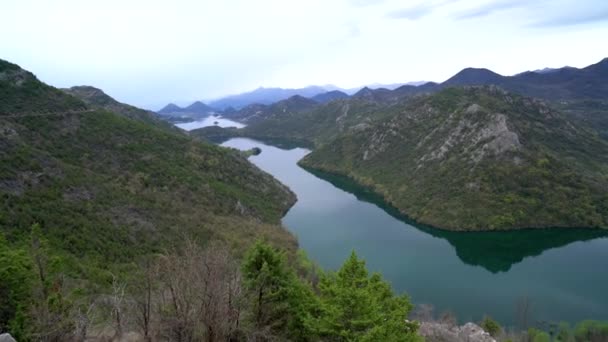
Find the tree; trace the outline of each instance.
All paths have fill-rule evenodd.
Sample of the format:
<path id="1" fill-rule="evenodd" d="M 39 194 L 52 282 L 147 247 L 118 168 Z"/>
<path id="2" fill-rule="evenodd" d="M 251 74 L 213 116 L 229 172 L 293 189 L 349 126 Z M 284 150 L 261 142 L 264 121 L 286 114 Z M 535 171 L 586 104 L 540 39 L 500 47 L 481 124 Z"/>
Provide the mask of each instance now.
<path id="1" fill-rule="evenodd" d="M 344 341 L 417 341 L 421 339 L 417 334 L 418 323 L 406 320 L 412 306 L 407 296 L 395 296 L 392 291 L 390 285 L 383 280 L 379 274 L 374 274 L 370 277 L 363 260 L 358 259 L 354 251 L 337 273 L 323 276 L 319 286 L 322 308 L 320 316 L 313 319 L 311 326 L 316 326 L 318 335 L 329 340 Z"/>
<path id="2" fill-rule="evenodd" d="M 153 261 L 151 257 L 145 257 L 139 264 L 139 272 L 136 272 L 135 277 L 131 279 L 128 289 L 131 298 L 134 311 L 133 317 L 136 324 L 143 336 L 144 341 L 148 342 L 152 341 L 152 327 L 153 297 L 157 288 L 156 284 L 158 275 L 158 267 Z"/>
<path id="3" fill-rule="evenodd" d="M 493 337 L 497 337 L 500 333 L 502 329 L 498 322 L 486 315 L 480 324 L 481 327 Z"/>
<path id="4" fill-rule="evenodd" d="M 33 265 L 26 250 L 18 248 L 10 248 L 4 236 L 0 233 L 0 333 L 10 329 L 11 333 L 19 340 L 23 339 L 27 325 L 25 321 L 25 315 L 29 306 L 32 288 L 33 278 Z"/>
<path id="5" fill-rule="evenodd" d="M 72 317 L 72 304 L 66 296 L 64 282 L 64 276 L 59 272 L 50 272 L 50 253 L 48 243 L 44 237 L 40 225 L 34 224 L 32 227 L 30 239 L 30 255 L 34 265 L 34 269 L 37 280 L 33 282 L 32 302 L 29 312 L 31 335 L 40 341 L 62 341 L 68 339 L 73 333 L 75 329 Z M 61 261 L 53 260 L 53 263 L 61 264 Z"/>
<path id="6" fill-rule="evenodd" d="M 167 339 L 179 341 L 192 341 L 196 340 L 213 341 L 228 340 L 234 337 L 238 332 L 241 316 L 241 277 L 238 265 L 225 246 L 215 245 L 204 250 L 192 241 L 186 241 L 182 247 L 169 254 L 160 257 L 158 263 L 158 271 L 153 272 L 158 275 L 158 307 L 157 315 L 162 326 L 161 330 L 168 332 Z M 143 290 L 143 297 L 139 306 L 143 306 L 140 316 L 142 323 L 145 319 L 148 303 L 156 300 L 147 298 L 150 286 L 144 285 L 139 287 Z"/>
<path id="7" fill-rule="evenodd" d="M 245 258 L 242 269 L 248 300 L 251 310 L 248 316 L 248 320 L 251 326 L 251 336 L 257 340 L 268 340 L 272 338 L 282 337 L 292 340 L 306 340 L 311 337 L 306 323 L 310 310 L 315 306 L 312 291 L 309 285 L 302 282 L 296 275 L 293 268 L 288 266 L 284 253 L 263 242 L 259 241 L 249 250 Z"/>

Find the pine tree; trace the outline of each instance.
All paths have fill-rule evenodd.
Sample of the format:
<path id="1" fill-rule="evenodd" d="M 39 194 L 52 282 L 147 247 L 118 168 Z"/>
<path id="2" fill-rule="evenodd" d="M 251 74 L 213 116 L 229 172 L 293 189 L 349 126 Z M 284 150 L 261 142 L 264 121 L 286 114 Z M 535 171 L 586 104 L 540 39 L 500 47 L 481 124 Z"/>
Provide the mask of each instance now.
<path id="1" fill-rule="evenodd" d="M 370 277 L 363 261 L 359 259 L 353 251 L 338 273 L 323 276 L 319 287 L 322 305 L 321 315 L 313 320 L 310 325 L 317 327 L 317 334 L 325 339 L 339 341 L 417 341 L 422 339 L 416 334 L 418 326 L 415 322 L 409 322 L 406 318 L 412 307 L 407 296 L 394 296 L 389 284 L 382 280 L 380 274 L 374 274 Z"/>

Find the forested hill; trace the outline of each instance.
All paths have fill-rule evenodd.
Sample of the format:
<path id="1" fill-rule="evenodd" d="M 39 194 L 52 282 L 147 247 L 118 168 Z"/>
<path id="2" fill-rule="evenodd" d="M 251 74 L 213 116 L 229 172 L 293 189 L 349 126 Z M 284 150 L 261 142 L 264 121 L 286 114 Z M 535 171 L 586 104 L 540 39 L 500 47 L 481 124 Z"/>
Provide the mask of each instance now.
<path id="1" fill-rule="evenodd" d="M 296 245 L 295 239 L 280 226 L 280 217 L 295 201 L 295 195 L 271 176 L 251 164 L 238 152 L 194 140 L 172 128 L 114 112 L 115 104 L 110 104 L 107 110 L 95 103 L 88 104 L 62 91 L 40 82 L 33 74 L 5 61 L 0 61 L 0 203 L 0 238 L 8 243 L 9 248 L 24 248 L 29 243 L 31 227 L 38 226 L 44 239 L 48 241 L 56 272 L 63 274 L 68 284 L 79 284 L 89 291 L 108 285 L 111 280 L 109 271 L 120 274 L 138 257 L 161 250 L 187 235 L 203 244 L 213 240 L 224 241 L 239 253 L 258 236 L 293 251 Z M 128 113 L 144 113 L 129 106 Z M 0 308 L 4 305 L 4 296 L 0 294 Z"/>
<path id="2" fill-rule="evenodd" d="M 330 139 L 322 140 L 314 151 L 300 162 L 304 166 L 347 175 L 379 192 L 391 203 L 413 219 L 438 227 L 455 230 L 503 229 L 542 227 L 608 227 L 608 143 L 586 127 L 575 124 L 542 102 L 507 92 L 497 87 L 448 88 L 433 95 L 420 97 L 404 103 L 386 107 L 359 124 L 341 129 L 336 128 Z"/>

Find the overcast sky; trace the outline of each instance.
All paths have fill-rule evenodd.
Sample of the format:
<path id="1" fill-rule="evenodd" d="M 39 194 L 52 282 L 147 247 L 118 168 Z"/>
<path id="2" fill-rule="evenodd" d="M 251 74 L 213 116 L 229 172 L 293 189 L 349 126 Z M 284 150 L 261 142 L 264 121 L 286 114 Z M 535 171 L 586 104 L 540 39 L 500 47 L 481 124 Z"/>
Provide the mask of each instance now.
<path id="1" fill-rule="evenodd" d="M 156 110 L 169 101 L 183 104 L 199 99 L 206 100 L 263 86 L 296 87 L 331 84 L 343 87 L 352 87 L 373 83 L 390 83 L 425 80 L 443 81 L 465 67 L 485 67 L 507 76 L 526 70 L 567 65 L 583 67 L 608 57 L 608 0 L 602 0 L 325 0 L 179 0 L 167 1 L 141 0 L 2 0 L 0 27 L 0 58 L 16 63 L 33 72 L 42 80 L 54 86 L 92 85 L 100 88 L 121 101 Z"/>

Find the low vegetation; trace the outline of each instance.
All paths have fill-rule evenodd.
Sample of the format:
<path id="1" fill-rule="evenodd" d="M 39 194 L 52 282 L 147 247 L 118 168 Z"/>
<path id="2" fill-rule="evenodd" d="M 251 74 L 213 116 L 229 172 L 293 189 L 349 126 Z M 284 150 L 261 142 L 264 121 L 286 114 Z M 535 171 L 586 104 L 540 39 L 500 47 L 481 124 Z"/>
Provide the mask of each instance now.
<path id="1" fill-rule="evenodd" d="M 33 226 L 28 246 L 11 250 L 0 244 L 0 273 L 3 277 L 1 292 L 0 331 L 8 329 L 19 341 L 37 340 L 46 341 L 83 340 L 96 337 L 119 339 L 128 335 L 143 340 L 198 341 L 282 340 L 305 341 L 422 341 L 417 332 L 418 323 L 406 319 L 412 307 L 407 296 L 395 296 L 390 287 L 378 274 L 368 275 L 364 262 L 353 253 L 339 271 L 326 273 L 315 267 L 304 257 L 290 258 L 290 254 L 259 241 L 241 259 L 235 258 L 227 245 L 218 243 L 201 248 L 200 243 L 192 240 L 181 241 L 175 247 L 153 255 L 143 256 L 128 266 L 130 272 L 108 273 L 103 285 L 93 293 L 83 290 L 83 286 L 57 267 L 59 257 L 48 248 L 48 242 L 38 226 Z"/>

